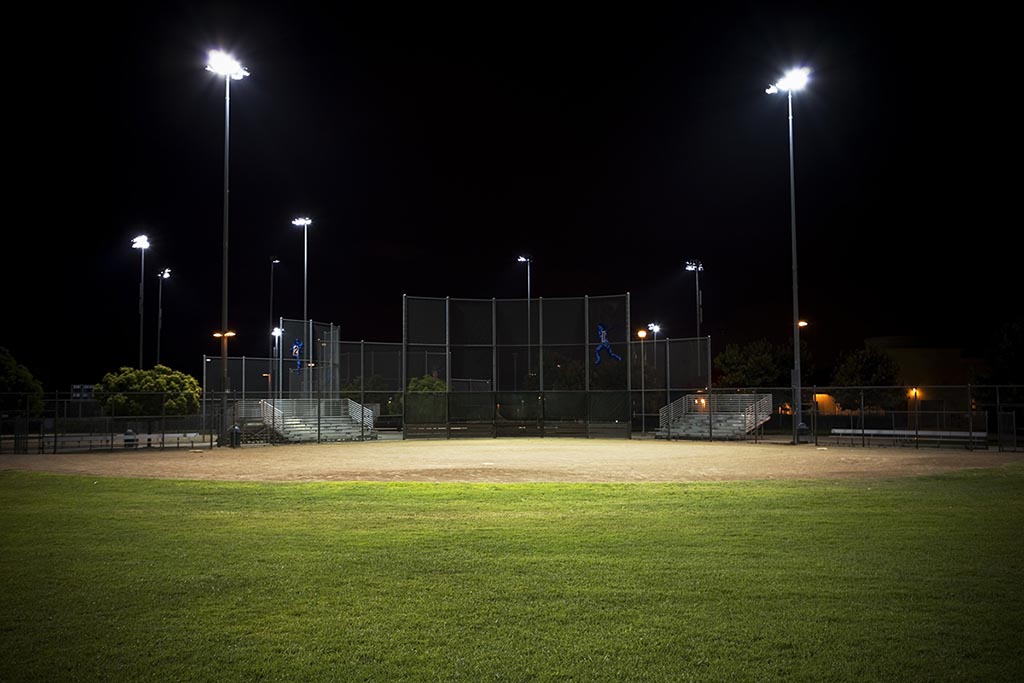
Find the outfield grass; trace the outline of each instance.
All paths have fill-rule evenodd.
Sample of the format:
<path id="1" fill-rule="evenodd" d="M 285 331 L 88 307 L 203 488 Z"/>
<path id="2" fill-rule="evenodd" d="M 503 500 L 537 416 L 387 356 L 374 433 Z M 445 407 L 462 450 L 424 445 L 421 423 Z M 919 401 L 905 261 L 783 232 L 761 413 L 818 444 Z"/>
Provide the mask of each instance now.
<path id="1" fill-rule="evenodd" d="M 251 681 L 1013 681 L 1024 679 L 1024 466 L 917 479 L 605 485 L 535 484 L 255 484 L 110 479 L 0 472 L 0 680 Z"/>

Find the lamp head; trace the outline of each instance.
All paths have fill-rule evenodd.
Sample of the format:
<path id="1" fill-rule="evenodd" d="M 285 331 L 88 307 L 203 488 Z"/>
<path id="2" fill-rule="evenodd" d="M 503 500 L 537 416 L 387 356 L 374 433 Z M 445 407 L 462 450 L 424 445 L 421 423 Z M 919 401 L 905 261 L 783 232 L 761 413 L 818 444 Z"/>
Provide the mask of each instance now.
<path id="1" fill-rule="evenodd" d="M 786 72 L 783 77 L 775 84 L 769 86 L 766 90 L 766 94 L 775 94 L 781 91 L 793 92 L 801 90 L 808 84 L 810 70 L 805 67 L 799 67 Z"/>
<path id="2" fill-rule="evenodd" d="M 150 244 L 147 235 L 140 235 L 132 239 L 132 248 L 141 249 L 145 249 L 149 248 Z"/>
<path id="3" fill-rule="evenodd" d="M 241 66 L 234 58 L 220 50 L 213 50 L 209 52 L 206 70 L 221 76 L 232 78 L 234 80 L 240 80 L 245 77 L 250 75 L 248 71 Z"/>

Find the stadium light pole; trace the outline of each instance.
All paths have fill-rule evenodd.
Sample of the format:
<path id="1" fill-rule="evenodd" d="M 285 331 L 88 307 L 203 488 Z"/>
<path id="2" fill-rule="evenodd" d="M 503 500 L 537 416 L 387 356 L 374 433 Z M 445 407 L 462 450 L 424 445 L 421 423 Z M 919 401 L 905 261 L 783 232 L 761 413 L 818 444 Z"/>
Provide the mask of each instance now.
<path id="1" fill-rule="evenodd" d="M 157 334 L 156 357 L 156 364 L 160 364 L 161 339 L 162 333 L 162 285 L 164 280 L 170 278 L 171 272 L 171 268 L 166 268 L 158 273 L 158 325 Z"/>
<path id="2" fill-rule="evenodd" d="M 222 293 L 221 330 L 226 331 L 228 327 L 229 203 L 229 161 L 230 81 L 240 80 L 250 75 L 234 58 L 219 50 L 211 50 L 208 55 L 206 70 L 224 78 L 225 84 L 225 125 L 224 148 L 223 203 Z M 227 434 L 226 417 L 228 381 L 227 336 L 222 336 L 221 361 L 221 434 Z"/>
<path id="3" fill-rule="evenodd" d="M 792 374 L 793 404 L 794 408 L 793 431 L 793 444 L 799 443 L 799 429 L 805 428 L 802 418 L 801 393 L 801 379 L 799 333 L 798 278 L 796 224 L 793 120 L 793 93 L 803 89 L 809 80 L 809 69 L 803 67 L 789 70 L 781 80 L 765 89 L 767 94 L 776 94 L 781 91 L 787 92 L 788 108 L 789 155 L 790 200 L 791 210 L 792 293 L 793 315 L 793 338 L 794 358 Z"/>
<path id="4" fill-rule="evenodd" d="M 657 336 L 661 329 L 660 325 L 653 322 L 648 324 L 648 329 L 652 332 L 654 336 L 653 341 L 655 345 L 654 354 L 655 352 L 655 372 L 657 369 Z"/>
<path id="5" fill-rule="evenodd" d="M 644 341 L 647 335 L 647 330 L 641 329 L 637 331 L 637 335 L 640 340 L 641 356 L 641 407 L 642 429 L 642 433 L 646 434 L 645 386 L 645 366 Z"/>
<path id="6" fill-rule="evenodd" d="M 702 261 L 698 260 L 687 260 L 684 265 L 686 270 L 694 272 L 695 276 L 696 308 L 696 338 L 698 339 L 697 346 L 697 369 L 696 376 L 701 377 L 701 372 L 702 356 L 699 339 L 700 337 L 700 328 L 702 317 L 701 294 L 699 284 L 699 273 L 703 271 L 704 267 Z"/>
<path id="7" fill-rule="evenodd" d="M 144 306 L 144 260 L 145 250 L 149 248 L 150 244 L 146 235 L 140 235 L 132 239 L 132 248 L 139 249 L 141 256 L 141 266 L 139 292 L 139 353 L 138 368 L 143 370 L 143 322 L 144 318 L 143 314 Z"/>
<path id="8" fill-rule="evenodd" d="M 310 346 L 312 338 L 312 324 L 308 316 L 308 228 L 312 221 L 309 217 L 299 217 L 292 220 L 292 225 L 302 228 L 304 237 L 303 280 L 304 284 L 303 307 L 303 318 L 306 329 L 304 348 L 308 349 L 307 353 L 312 357 L 312 347 Z M 311 396 L 311 381 L 307 381 L 307 393 Z M 307 378 L 310 376 L 307 371 Z M 307 368 L 309 364 L 307 359 Z"/>
<path id="9" fill-rule="evenodd" d="M 303 320 L 308 322 L 308 227 L 313 221 L 307 217 L 293 219 L 292 225 L 303 228 L 304 238 L 304 259 L 303 257 L 304 269 L 303 273 L 304 283 L 303 312 Z"/>
<path id="10" fill-rule="evenodd" d="M 270 262 L 270 278 L 269 301 L 269 326 L 271 329 L 271 335 L 268 350 L 269 373 L 273 374 L 273 351 L 275 339 L 273 332 L 275 328 L 273 321 L 274 282 L 274 266 L 280 263 L 280 259 L 272 259 Z"/>
<path id="11" fill-rule="evenodd" d="M 517 261 L 521 263 L 525 262 L 527 265 L 527 343 L 528 351 L 527 355 L 528 365 L 528 382 L 532 372 L 532 355 L 531 318 L 531 291 L 530 286 L 532 257 L 522 256 L 518 257 Z"/>

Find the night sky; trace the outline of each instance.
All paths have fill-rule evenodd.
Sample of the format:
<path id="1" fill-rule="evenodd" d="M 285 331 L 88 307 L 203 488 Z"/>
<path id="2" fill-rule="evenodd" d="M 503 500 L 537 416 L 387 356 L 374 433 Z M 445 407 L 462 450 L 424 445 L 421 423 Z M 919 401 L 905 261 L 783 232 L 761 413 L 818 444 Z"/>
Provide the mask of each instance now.
<path id="1" fill-rule="evenodd" d="M 265 355 L 268 341 L 270 260 L 276 257 L 274 315 L 302 316 L 303 234 L 290 220 L 309 215 L 309 309 L 312 318 L 341 325 L 344 340 L 400 341 L 402 294 L 478 298 L 526 296 L 526 272 L 517 255 L 532 255 L 532 294 L 545 297 L 631 293 L 633 327 L 657 320 L 671 338 L 695 334 L 694 279 L 681 267 L 685 259 L 703 260 L 704 325 L 715 351 L 760 337 L 786 344 L 792 331 L 788 140 L 785 96 L 764 93 L 792 65 L 812 68 L 810 85 L 795 97 L 795 153 L 801 316 L 812 323 L 804 334 L 820 366 L 872 336 L 924 335 L 937 344 L 980 348 L 1000 322 L 1021 309 L 1019 265 L 1019 128 L 1011 66 L 1010 20 L 996 15 L 897 14 L 870 3 L 826 10 L 813 4 L 719 3 L 654 10 L 624 5 L 484 5 L 443 8 L 363 3 L 306 4 L 136 4 L 106 16 L 62 17 L 60 27 L 35 36 L 61 67 L 16 76 L 17 123 L 6 130 L 19 172 L 10 190 L 3 284 L 5 307 L 0 341 L 51 390 L 98 381 L 105 371 L 137 363 L 139 252 L 130 248 L 131 237 L 146 232 L 145 366 L 155 361 L 159 269 L 174 271 L 163 287 L 162 363 L 199 376 L 203 354 L 218 355 L 221 300 L 224 80 L 204 70 L 208 49 L 228 50 L 253 74 L 231 87 L 230 298 L 231 355 Z"/>

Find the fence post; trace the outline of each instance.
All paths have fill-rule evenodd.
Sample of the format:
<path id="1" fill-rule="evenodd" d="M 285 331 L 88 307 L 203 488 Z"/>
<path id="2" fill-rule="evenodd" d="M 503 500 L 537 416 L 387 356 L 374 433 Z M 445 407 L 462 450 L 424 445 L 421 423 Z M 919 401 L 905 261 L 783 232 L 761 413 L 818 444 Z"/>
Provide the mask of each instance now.
<path id="1" fill-rule="evenodd" d="M 864 396 L 863 387 L 860 390 L 860 416 L 862 436 L 862 447 L 866 447 L 865 418 L 865 411 Z"/>
<path id="2" fill-rule="evenodd" d="M 166 391 L 162 393 L 161 416 L 161 437 L 160 444 L 161 450 L 165 447 L 166 427 Z"/>
<path id="3" fill-rule="evenodd" d="M 819 444 L 818 437 L 817 422 L 818 412 L 817 389 L 815 384 L 812 389 L 812 429 L 814 436 L 814 443 L 817 447 Z"/>
<path id="4" fill-rule="evenodd" d="M 665 338 L 666 356 L 665 370 L 666 386 L 666 414 L 667 418 L 666 431 L 666 440 L 671 442 L 671 426 L 672 422 L 671 397 L 671 383 L 670 360 L 670 338 Z M 659 422 L 659 430 L 661 426 Z"/>
<path id="5" fill-rule="evenodd" d="M 968 450 L 973 450 L 973 420 L 972 397 L 971 386 L 968 382 L 967 389 L 967 405 L 968 415 L 969 431 Z"/>

